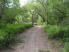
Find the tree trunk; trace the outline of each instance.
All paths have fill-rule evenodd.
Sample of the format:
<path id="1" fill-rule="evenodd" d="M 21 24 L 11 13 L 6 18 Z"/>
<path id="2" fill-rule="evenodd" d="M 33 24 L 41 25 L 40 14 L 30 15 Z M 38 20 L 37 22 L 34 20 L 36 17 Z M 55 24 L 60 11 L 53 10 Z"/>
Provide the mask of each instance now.
<path id="1" fill-rule="evenodd" d="M 48 5 L 47 6 L 47 15 L 46 20 L 48 26 Z M 48 1 L 49 0 L 47 0 L 47 5 L 48 3 Z"/>
<path id="2" fill-rule="evenodd" d="M 0 19 L 2 19 L 2 16 L 0 14 Z"/>
<path id="3" fill-rule="evenodd" d="M 2 16 L 4 13 L 5 1 L 6 0 L 3 0 L 1 4 L 0 11 L 1 12 L 0 15 L 0 19 L 2 19 Z"/>
<path id="4" fill-rule="evenodd" d="M 33 16 L 32 14 L 32 25 L 34 25 L 34 21 Z"/>
<path id="5" fill-rule="evenodd" d="M 43 19 L 43 22 L 45 22 L 45 18 L 41 18 Z"/>
<path id="6" fill-rule="evenodd" d="M 46 20 L 48 26 L 48 13 L 47 11 L 47 15 Z"/>

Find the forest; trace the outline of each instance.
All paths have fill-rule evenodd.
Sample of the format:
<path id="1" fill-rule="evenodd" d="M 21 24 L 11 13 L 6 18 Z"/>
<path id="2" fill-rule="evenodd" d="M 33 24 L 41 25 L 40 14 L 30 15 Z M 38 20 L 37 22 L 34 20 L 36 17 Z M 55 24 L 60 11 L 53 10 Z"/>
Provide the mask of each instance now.
<path id="1" fill-rule="evenodd" d="M 42 30 L 47 34 L 44 36 L 48 36 L 48 39 L 55 40 L 59 42 L 63 45 L 63 47 L 60 52 L 69 52 L 69 6 L 68 8 L 69 4 L 69 0 L 28 0 L 26 4 L 22 6 L 20 6 L 20 1 L 18 0 L 0 0 L 0 49 L 3 49 L 5 47 L 9 47 L 10 45 L 11 44 L 15 42 L 16 44 L 17 42 L 16 38 L 17 34 L 19 34 L 30 28 L 34 27 L 32 26 L 40 25 L 44 26 Z"/>

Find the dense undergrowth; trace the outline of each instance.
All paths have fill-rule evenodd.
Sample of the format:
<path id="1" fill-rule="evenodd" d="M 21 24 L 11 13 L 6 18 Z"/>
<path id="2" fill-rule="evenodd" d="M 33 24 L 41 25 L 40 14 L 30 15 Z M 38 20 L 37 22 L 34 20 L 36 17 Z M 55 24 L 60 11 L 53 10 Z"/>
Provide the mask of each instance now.
<path id="1" fill-rule="evenodd" d="M 48 23 L 45 22 L 36 22 L 38 23 L 34 23 L 34 25 L 44 25 Z"/>
<path id="2" fill-rule="evenodd" d="M 7 46 L 8 46 L 12 43 L 15 42 L 15 37 L 17 34 L 22 32 L 26 29 L 31 27 L 33 25 L 29 23 L 24 23 L 22 24 L 9 24 L 4 27 L 0 29 L 0 48 Z"/>
<path id="3" fill-rule="evenodd" d="M 64 48 L 64 50 L 63 48 L 61 52 L 69 52 L 69 26 L 64 26 L 52 25 L 48 25 L 44 27 L 44 31 L 48 33 L 47 34 L 48 38 L 53 39 L 59 40 L 59 41 L 65 45 Z"/>

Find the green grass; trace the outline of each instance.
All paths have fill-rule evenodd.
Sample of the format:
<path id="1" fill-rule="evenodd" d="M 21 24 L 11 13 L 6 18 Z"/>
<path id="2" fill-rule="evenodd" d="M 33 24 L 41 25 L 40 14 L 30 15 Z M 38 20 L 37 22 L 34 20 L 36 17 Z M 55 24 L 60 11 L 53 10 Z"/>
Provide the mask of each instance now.
<path id="1" fill-rule="evenodd" d="M 44 31 L 48 33 L 47 34 L 48 38 L 52 39 L 56 39 L 60 41 L 61 43 L 65 45 L 64 48 L 59 52 L 69 52 L 69 25 L 65 26 L 61 26 L 53 25 L 48 25 L 44 27 Z"/>
<path id="2" fill-rule="evenodd" d="M 49 51 L 39 50 L 39 52 L 51 52 Z"/>
<path id="3" fill-rule="evenodd" d="M 52 39 L 57 38 L 61 35 L 58 35 L 60 31 L 60 27 L 59 27 L 56 25 L 50 26 L 52 25 L 49 25 L 44 27 L 44 31 L 48 33 L 47 36 L 48 34 L 48 38 Z"/>
<path id="4" fill-rule="evenodd" d="M 58 52 L 69 52 L 69 42 L 68 42 L 64 44 L 64 48 L 63 48 Z"/>
<path id="5" fill-rule="evenodd" d="M 24 23 L 22 24 L 10 24 L 6 25 L 6 27 L 0 29 L 0 48 L 5 47 L 3 46 L 8 46 L 12 43 L 16 42 L 16 38 L 15 38 L 17 35 L 18 34 L 25 31 L 27 29 L 31 27 L 33 25 L 29 23 Z"/>
<path id="6" fill-rule="evenodd" d="M 50 39 L 55 39 L 55 38 L 63 41 L 64 42 L 69 42 L 69 37 L 68 39 L 69 35 L 69 26 L 63 27 L 64 26 L 60 27 L 62 26 L 52 25 L 48 25 L 44 27 L 44 31 L 48 33 L 47 34 Z"/>
<path id="7" fill-rule="evenodd" d="M 44 22 L 36 22 L 38 23 L 34 23 L 34 25 L 46 25 L 48 23 Z"/>

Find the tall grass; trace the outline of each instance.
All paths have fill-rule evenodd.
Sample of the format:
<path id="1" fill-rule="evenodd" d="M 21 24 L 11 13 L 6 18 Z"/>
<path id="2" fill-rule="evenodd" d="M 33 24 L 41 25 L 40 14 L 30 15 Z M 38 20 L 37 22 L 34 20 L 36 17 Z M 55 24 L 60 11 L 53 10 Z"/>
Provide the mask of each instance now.
<path id="1" fill-rule="evenodd" d="M 69 52 L 69 26 L 62 26 L 52 25 L 48 25 L 44 27 L 44 31 L 48 33 L 47 34 L 48 38 L 52 39 L 56 39 L 63 43 L 65 45 L 61 52 Z"/>
<path id="2" fill-rule="evenodd" d="M 15 41 L 15 36 L 19 33 L 23 32 L 24 30 L 31 27 L 33 25 L 28 23 L 24 23 L 22 24 L 9 24 L 5 27 L 0 29 L 0 48 L 6 46 L 7 46 Z"/>
<path id="3" fill-rule="evenodd" d="M 69 41 L 69 37 L 68 39 L 69 35 L 69 27 L 68 26 L 64 27 L 63 26 L 61 27 L 62 26 L 52 25 L 48 25 L 44 27 L 44 31 L 47 32 L 48 37 L 52 39 L 54 38 L 61 39 L 63 39 L 61 40 L 65 42 Z"/>
<path id="4" fill-rule="evenodd" d="M 60 30 L 60 29 L 61 28 L 56 25 L 50 26 L 52 25 L 49 25 L 44 27 L 44 31 L 48 33 L 47 34 L 50 39 L 57 38 L 61 35 L 58 35 Z"/>

